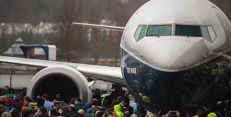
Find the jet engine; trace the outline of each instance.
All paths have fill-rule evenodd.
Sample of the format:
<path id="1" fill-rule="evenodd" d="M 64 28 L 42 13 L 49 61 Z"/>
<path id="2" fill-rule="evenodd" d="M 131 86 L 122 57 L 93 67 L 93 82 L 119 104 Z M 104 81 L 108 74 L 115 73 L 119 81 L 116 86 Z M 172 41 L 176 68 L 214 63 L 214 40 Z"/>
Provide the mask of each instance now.
<path id="1" fill-rule="evenodd" d="M 48 94 L 50 100 L 53 99 L 64 100 L 62 101 L 68 102 L 73 98 L 80 97 L 83 101 L 84 102 L 90 101 L 90 99 L 92 96 L 91 91 L 88 85 L 88 81 L 87 81 L 86 77 L 77 70 L 74 68 L 66 66 L 51 66 L 53 67 L 48 67 L 41 70 L 32 78 L 28 86 L 27 93 L 27 95 L 36 100 L 37 97 L 44 94 Z"/>

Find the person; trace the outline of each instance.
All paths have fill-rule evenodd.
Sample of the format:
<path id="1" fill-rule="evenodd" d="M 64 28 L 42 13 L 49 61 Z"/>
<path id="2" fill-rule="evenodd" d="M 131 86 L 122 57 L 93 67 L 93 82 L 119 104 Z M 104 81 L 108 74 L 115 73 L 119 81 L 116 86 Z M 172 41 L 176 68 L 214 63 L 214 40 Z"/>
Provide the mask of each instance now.
<path id="1" fill-rule="evenodd" d="M 5 110 L 5 106 L 1 104 L 0 105 L 0 114 L 1 116 L 3 112 L 4 114 Z"/>
<path id="2" fill-rule="evenodd" d="M 43 94 L 42 98 L 43 98 L 45 102 L 44 101 L 44 106 L 47 110 L 48 113 L 52 108 L 54 105 L 54 103 L 48 100 L 49 98 L 47 94 Z"/>
<path id="3" fill-rule="evenodd" d="M 87 110 L 85 116 L 86 117 L 95 117 L 96 112 L 99 111 L 99 108 L 97 108 L 98 103 L 98 99 L 95 98 L 91 100 L 93 101 L 90 103 L 92 103 L 92 107 L 91 107 L 88 109 Z"/>
<path id="4" fill-rule="evenodd" d="M 174 112 L 176 115 L 176 117 L 181 117 L 181 115 L 179 111 L 178 110 L 172 111 L 170 110 L 166 115 L 166 117 L 171 117 L 172 112 Z"/>
<path id="5" fill-rule="evenodd" d="M 34 111 L 35 103 L 31 102 L 30 102 L 27 109 L 22 111 L 22 117 L 27 117 Z"/>
<path id="6" fill-rule="evenodd" d="M 75 110 L 77 113 L 79 109 L 82 109 L 86 111 L 85 108 L 85 104 L 84 106 L 81 102 L 83 101 L 79 98 L 75 98 L 74 105 L 75 103 Z"/>
<path id="7" fill-rule="evenodd" d="M 92 108 L 92 103 L 90 102 L 86 102 L 85 104 L 85 108 L 86 110 L 90 108 L 91 106 Z"/>
<path id="8" fill-rule="evenodd" d="M 75 105 L 74 104 L 70 104 L 69 107 L 69 112 L 63 117 L 69 117 L 73 114 L 75 113 Z"/>
<path id="9" fill-rule="evenodd" d="M 124 117 L 124 113 L 123 113 L 120 105 L 118 104 L 114 106 L 114 116 L 123 117 Z"/>
<path id="10" fill-rule="evenodd" d="M 149 113 L 149 114 L 144 117 L 157 117 L 155 114 L 151 113 Z"/>
<path id="11" fill-rule="evenodd" d="M 24 105 L 23 105 L 21 110 L 21 114 L 23 114 L 23 111 L 27 110 L 30 102 L 31 102 L 31 100 L 29 96 L 26 96 L 22 99 L 24 100 Z"/>
<path id="12" fill-rule="evenodd" d="M 217 114 L 214 112 L 212 112 L 208 114 L 207 117 L 217 117 Z"/>
<path id="13" fill-rule="evenodd" d="M 30 114 L 29 113 L 28 117 L 33 117 L 31 116 L 35 115 L 36 111 L 37 112 L 39 108 L 34 102 L 35 105 L 33 106 L 35 107 L 31 106 L 31 110 L 32 110 Z M 30 105 L 30 104 L 29 103 L 29 105 Z"/>
<path id="14" fill-rule="evenodd" d="M 4 96 L 0 96 L 0 104 L 5 106 L 6 102 L 6 97 Z"/>
<path id="15" fill-rule="evenodd" d="M 20 102 L 20 99 L 19 98 L 15 98 L 14 105 L 15 108 L 20 112 L 21 112 L 22 106 Z"/>
<path id="16" fill-rule="evenodd" d="M 54 105 L 55 105 L 54 108 L 59 114 L 60 116 L 62 114 L 63 110 L 61 103 L 58 101 L 56 101 Z"/>
<path id="17" fill-rule="evenodd" d="M 9 86 L 5 85 L 7 86 L 4 87 L 3 94 L 7 99 L 10 93 L 10 89 Z"/>
<path id="18" fill-rule="evenodd" d="M 14 94 L 10 94 L 7 99 L 6 102 L 6 109 L 7 111 L 11 110 L 14 104 L 13 97 L 14 99 Z"/>
<path id="19" fill-rule="evenodd" d="M 133 114 L 129 117 L 139 117 L 135 114 Z"/>
<path id="20" fill-rule="evenodd" d="M 95 113 L 95 117 L 101 117 L 105 114 L 101 111 L 98 111 Z"/>
<path id="21" fill-rule="evenodd" d="M 100 94 L 100 89 L 97 88 L 97 89 L 95 89 L 94 95 L 93 95 L 92 99 L 95 98 L 98 100 L 98 102 L 101 102 L 101 94 Z M 98 106 L 101 106 L 101 104 L 100 103 L 98 103 Z M 102 106 L 103 106 L 103 105 Z"/>
<path id="22" fill-rule="evenodd" d="M 3 112 L 1 116 L 2 117 L 11 117 L 11 114 L 8 112 Z"/>
<path id="23" fill-rule="evenodd" d="M 108 100 L 110 104 L 114 101 L 112 100 L 117 100 L 116 94 L 113 90 L 113 92 L 111 92 L 111 94 L 105 97 L 103 104 L 104 104 L 105 101 Z"/>
<path id="24" fill-rule="evenodd" d="M 117 102 L 120 103 L 121 103 L 121 101 L 125 98 L 121 96 L 118 96 L 117 98 Z"/>
<path id="25" fill-rule="evenodd" d="M 41 95 L 37 95 L 36 98 L 37 106 L 39 107 L 44 106 L 44 104 L 45 100 L 41 98 L 43 97 Z"/>
<path id="26" fill-rule="evenodd" d="M 141 116 L 145 116 L 147 112 L 143 106 L 141 106 L 138 102 L 137 105 L 137 110 L 134 110 L 133 113 L 134 114 L 138 115 L 140 117 Z"/>
<path id="27" fill-rule="evenodd" d="M 56 117 L 60 115 L 55 108 L 52 108 L 50 112 L 50 117 Z"/>
<path id="28" fill-rule="evenodd" d="M 24 105 L 23 106 L 29 107 L 28 106 L 31 101 L 30 97 L 29 96 L 25 96 L 23 99 L 24 101 Z"/>
<path id="29" fill-rule="evenodd" d="M 120 104 L 122 107 L 122 112 L 123 112 L 125 117 L 130 117 L 133 113 L 133 109 L 129 104 L 128 100 L 124 98 L 124 100 L 123 98 Z"/>
<path id="30" fill-rule="evenodd" d="M 47 109 L 44 107 L 39 107 L 39 108 L 35 114 L 36 115 L 31 116 L 34 117 L 49 117 L 47 113 Z"/>
<path id="31" fill-rule="evenodd" d="M 83 116 L 81 117 L 85 117 L 85 111 L 83 109 L 79 109 L 78 113 L 79 113 Z"/>
<path id="32" fill-rule="evenodd" d="M 22 106 L 21 106 L 19 98 L 15 98 L 14 104 L 11 110 L 9 111 L 12 117 L 19 117 L 21 110 Z"/>

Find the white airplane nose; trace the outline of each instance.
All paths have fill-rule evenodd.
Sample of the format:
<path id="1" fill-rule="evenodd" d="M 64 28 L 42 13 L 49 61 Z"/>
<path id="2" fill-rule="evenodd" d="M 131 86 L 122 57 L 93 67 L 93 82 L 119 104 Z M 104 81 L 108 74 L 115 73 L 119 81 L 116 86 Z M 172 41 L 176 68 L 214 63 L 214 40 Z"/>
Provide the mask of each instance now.
<path id="1" fill-rule="evenodd" d="M 205 56 L 203 55 L 207 55 L 208 51 L 207 47 L 204 42 L 202 38 L 196 38 L 195 40 L 191 41 L 190 40 L 186 38 L 187 39 L 166 39 L 160 40 L 154 43 L 151 43 L 147 41 L 145 42 L 146 41 L 142 42 L 146 44 L 143 45 L 147 45 L 141 49 L 140 49 L 139 53 L 142 54 L 142 58 L 149 63 L 158 68 L 161 69 L 173 71 L 177 70 L 181 70 L 191 66 L 199 62 Z"/>

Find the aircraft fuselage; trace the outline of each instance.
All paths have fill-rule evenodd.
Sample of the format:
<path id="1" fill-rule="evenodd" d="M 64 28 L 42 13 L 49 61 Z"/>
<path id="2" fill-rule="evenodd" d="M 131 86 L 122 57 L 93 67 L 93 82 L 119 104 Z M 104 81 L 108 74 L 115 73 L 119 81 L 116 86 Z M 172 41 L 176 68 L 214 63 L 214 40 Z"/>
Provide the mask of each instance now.
<path id="1" fill-rule="evenodd" d="M 231 31 L 231 26 L 230 22 L 223 12 L 215 5 L 206 0 L 151 0 L 136 11 L 128 22 L 125 28 L 120 46 L 121 46 L 121 63 L 123 76 L 129 89 L 139 102 L 153 112 L 160 112 L 164 113 L 170 110 L 179 110 L 188 113 L 194 108 L 197 110 L 211 108 L 219 101 L 223 99 L 229 88 L 230 76 L 230 60 L 218 53 L 229 54 L 231 49 L 230 35 Z"/>

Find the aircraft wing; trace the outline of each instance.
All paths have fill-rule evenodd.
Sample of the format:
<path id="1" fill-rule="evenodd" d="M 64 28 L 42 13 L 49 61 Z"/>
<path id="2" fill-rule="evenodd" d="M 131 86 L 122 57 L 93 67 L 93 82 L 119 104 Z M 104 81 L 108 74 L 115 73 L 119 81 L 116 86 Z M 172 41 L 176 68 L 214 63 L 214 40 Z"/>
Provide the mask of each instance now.
<path id="1" fill-rule="evenodd" d="M 72 67 L 76 69 L 84 75 L 85 77 L 95 79 L 112 82 L 118 84 L 122 86 L 125 86 L 125 84 L 122 77 L 121 68 L 119 67 L 102 66 L 98 65 L 92 65 L 84 64 L 72 63 L 55 61 L 51 61 L 34 59 L 23 58 L 13 57 L 0 56 L 0 63 L 9 63 L 13 64 L 18 65 L 32 66 L 40 68 L 45 68 L 51 66 L 68 66 Z"/>
<path id="2" fill-rule="evenodd" d="M 116 26 L 103 25 L 95 24 L 83 23 L 73 22 L 74 25 L 78 25 L 87 27 L 94 28 L 106 29 L 118 31 L 123 31 L 124 29 L 124 27 Z"/>

